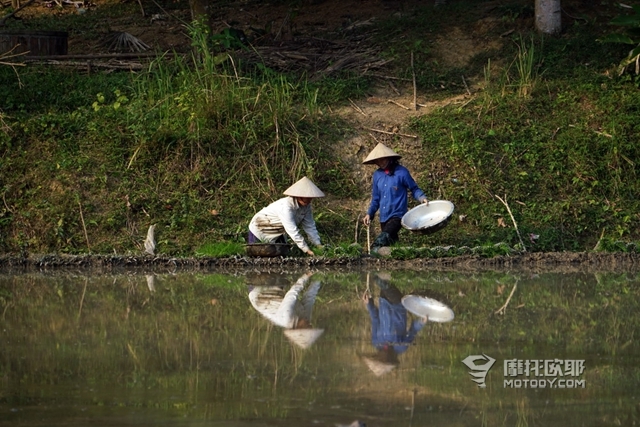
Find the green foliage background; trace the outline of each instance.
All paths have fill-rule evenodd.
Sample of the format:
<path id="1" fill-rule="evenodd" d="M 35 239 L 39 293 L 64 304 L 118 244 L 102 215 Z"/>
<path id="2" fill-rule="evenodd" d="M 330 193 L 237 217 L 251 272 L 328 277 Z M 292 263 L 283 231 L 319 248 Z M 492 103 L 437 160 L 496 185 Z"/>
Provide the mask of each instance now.
<path id="1" fill-rule="evenodd" d="M 215 243 L 242 243 L 250 217 L 299 177 L 309 175 L 331 198 L 316 205 L 318 226 L 324 239 L 337 246 L 351 243 L 358 214 L 348 207 L 366 200 L 370 189 L 358 184 L 353 170 L 335 150 L 353 130 L 331 108 L 368 93 L 372 79 L 347 73 L 318 81 L 239 63 L 196 22 L 189 27 L 195 53 L 189 57 L 160 57 L 145 72 L 84 75 L 51 67 L 0 68 L 0 251 L 7 253 L 127 253 L 140 251 L 148 225 L 156 224 L 159 251 L 171 255 L 203 254 L 202 247 Z M 429 31 L 446 32 L 449 25 L 470 25 L 478 19 L 479 5 L 454 2 L 435 16 L 430 6 L 377 25 L 376 30 L 390 60 L 416 55 L 416 76 L 420 91 L 435 99 L 466 93 L 459 76 L 481 76 L 482 89 L 461 104 L 453 104 L 412 120 L 411 126 L 423 142 L 417 151 L 417 163 L 430 174 L 418 183 L 434 198 L 450 199 L 456 207 L 453 225 L 432 236 L 403 235 L 403 243 L 415 246 L 521 244 L 534 251 L 610 249 L 635 250 L 635 246 L 618 243 L 638 241 L 638 139 L 640 94 L 635 76 L 612 73 L 625 53 L 621 47 L 596 41 L 610 30 L 606 16 L 575 19 L 559 38 L 542 37 L 525 27 L 513 33 L 503 49 L 479 55 L 464 69 L 444 67 L 432 58 Z M 528 21 L 530 12 L 522 2 L 495 9 L 505 31 Z M 407 77 L 412 69 L 395 60 L 395 75 Z M 520 237 L 505 207 L 510 206 Z M 610 4 L 611 15 L 619 12 Z"/>

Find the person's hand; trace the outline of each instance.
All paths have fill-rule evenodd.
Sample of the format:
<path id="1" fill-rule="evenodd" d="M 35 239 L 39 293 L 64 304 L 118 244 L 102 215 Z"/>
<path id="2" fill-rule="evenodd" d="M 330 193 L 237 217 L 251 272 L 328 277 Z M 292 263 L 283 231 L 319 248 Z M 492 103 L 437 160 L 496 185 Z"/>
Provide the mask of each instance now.
<path id="1" fill-rule="evenodd" d="M 304 252 L 311 256 L 314 256 L 315 255 L 313 251 L 310 249 L 308 249 Z"/>
<path id="2" fill-rule="evenodd" d="M 424 198 L 422 202 L 424 204 L 426 205 L 424 206 L 428 206 L 429 202 L 430 201 L 426 198 Z"/>
<path id="3" fill-rule="evenodd" d="M 362 299 L 365 304 L 368 304 L 370 299 L 370 294 L 368 292 L 364 292 Z"/>
<path id="4" fill-rule="evenodd" d="M 363 219 L 363 223 L 368 226 L 369 224 L 370 226 L 371 218 L 370 220 L 370 216 L 368 213 Z"/>

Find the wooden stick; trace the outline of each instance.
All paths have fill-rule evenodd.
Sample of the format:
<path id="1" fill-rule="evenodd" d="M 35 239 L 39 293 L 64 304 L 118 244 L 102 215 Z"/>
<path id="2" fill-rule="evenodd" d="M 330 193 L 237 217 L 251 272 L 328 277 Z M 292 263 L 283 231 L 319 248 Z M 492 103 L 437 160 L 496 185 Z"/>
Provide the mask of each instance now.
<path id="1" fill-rule="evenodd" d="M 379 78 L 392 80 L 405 81 L 411 81 L 410 79 L 397 77 L 384 75 L 379 74 L 375 73 L 366 73 L 366 75 Z"/>
<path id="2" fill-rule="evenodd" d="M 23 58 L 26 60 L 58 60 L 60 61 L 72 59 L 122 59 L 139 58 L 150 57 L 173 56 L 179 56 L 179 54 L 167 52 L 160 54 L 153 52 L 141 52 L 137 53 L 120 53 L 98 54 L 83 54 L 61 55 L 26 56 Z"/>
<path id="3" fill-rule="evenodd" d="M 371 296 L 370 287 L 370 274 L 371 273 L 367 272 L 367 278 L 365 294 L 369 296 L 369 297 Z"/>
<path id="4" fill-rule="evenodd" d="M 601 242 L 604 236 L 606 228 L 603 228 L 599 239 L 597 243 L 593 249 L 593 251 L 598 251 L 600 247 Z"/>
<path id="5" fill-rule="evenodd" d="M 369 130 L 380 133 L 391 135 L 398 135 L 406 137 L 408 137 L 416 139 L 419 137 L 415 135 L 410 135 L 397 132 L 392 132 L 376 129 L 370 128 L 366 128 Z"/>
<path id="6" fill-rule="evenodd" d="M 370 254 L 370 225 L 371 224 L 367 225 L 367 253 Z"/>
<path id="7" fill-rule="evenodd" d="M 501 201 L 506 208 L 510 216 L 513 223 L 519 239 L 520 243 L 522 246 L 524 252 L 526 252 L 526 248 L 521 237 L 517 224 L 509 207 L 506 201 L 506 194 L 504 200 L 497 195 L 494 196 L 497 198 Z"/>
<path id="8" fill-rule="evenodd" d="M 410 110 L 410 108 L 403 105 L 395 101 L 389 99 L 387 102 L 398 106 L 406 110 Z"/>
<path id="9" fill-rule="evenodd" d="M 83 302 L 85 297 L 87 286 L 88 279 L 85 279 L 85 281 L 81 298 L 79 306 L 79 310 L 78 312 L 77 319 L 80 319 L 82 311 L 83 306 Z"/>
<path id="10" fill-rule="evenodd" d="M 141 0 L 138 0 L 138 3 L 140 7 L 141 11 L 142 17 L 146 17 L 145 11 Z"/>
<path id="11" fill-rule="evenodd" d="M 496 314 L 500 314 L 504 315 L 504 313 L 506 310 L 506 308 L 510 301 L 516 289 L 518 282 L 516 281 L 512 290 L 504 305 L 494 313 Z"/>
<path id="12" fill-rule="evenodd" d="M 412 70 L 413 86 L 413 102 L 414 110 L 418 111 L 416 110 L 418 109 L 417 102 L 417 90 L 416 77 L 414 67 L 414 55 L 412 51 L 411 54 L 411 66 Z"/>
<path id="13" fill-rule="evenodd" d="M 464 75 L 462 75 L 462 79 L 465 87 L 468 94 L 471 95 L 471 93 L 466 81 Z"/>
<path id="14" fill-rule="evenodd" d="M 91 252 L 89 240 L 87 231 L 84 219 L 83 214 L 81 203 L 79 199 L 78 198 L 78 203 L 79 205 L 81 222 L 83 227 L 85 237 L 87 244 L 87 245 L 89 252 Z"/>
<path id="15" fill-rule="evenodd" d="M 349 100 L 353 108 L 358 112 L 365 116 L 367 116 L 367 114 L 358 106 L 350 99 Z"/>
<path id="16" fill-rule="evenodd" d="M 360 216 L 359 214 L 356 221 L 355 230 L 354 243 L 357 244 L 358 244 L 358 228 Z"/>

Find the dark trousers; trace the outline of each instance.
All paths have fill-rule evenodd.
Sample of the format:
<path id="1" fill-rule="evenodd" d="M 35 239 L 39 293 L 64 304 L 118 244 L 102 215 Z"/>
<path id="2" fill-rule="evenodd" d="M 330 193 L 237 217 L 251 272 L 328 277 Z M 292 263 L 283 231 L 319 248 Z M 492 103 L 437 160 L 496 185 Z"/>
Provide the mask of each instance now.
<path id="1" fill-rule="evenodd" d="M 381 221 L 381 231 L 388 234 L 392 244 L 397 242 L 399 238 L 398 233 L 402 227 L 401 222 L 401 218 L 393 217 L 383 223 Z"/>
<path id="2" fill-rule="evenodd" d="M 379 248 L 384 246 L 388 246 L 392 245 L 398 241 L 398 233 L 401 227 L 401 218 L 393 217 L 386 221 L 381 223 L 381 232 L 376 238 L 373 243 L 372 248 Z"/>

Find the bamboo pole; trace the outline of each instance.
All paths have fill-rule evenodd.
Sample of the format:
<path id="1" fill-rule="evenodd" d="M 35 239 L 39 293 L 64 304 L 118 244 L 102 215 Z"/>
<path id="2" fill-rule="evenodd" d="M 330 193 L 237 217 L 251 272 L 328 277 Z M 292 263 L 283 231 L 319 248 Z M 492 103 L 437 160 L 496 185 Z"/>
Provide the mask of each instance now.
<path id="1" fill-rule="evenodd" d="M 371 247 L 370 240 L 370 225 L 371 224 L 367 225 L 367 253 L 370 254 L 370 245 Z"/>

